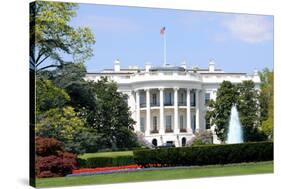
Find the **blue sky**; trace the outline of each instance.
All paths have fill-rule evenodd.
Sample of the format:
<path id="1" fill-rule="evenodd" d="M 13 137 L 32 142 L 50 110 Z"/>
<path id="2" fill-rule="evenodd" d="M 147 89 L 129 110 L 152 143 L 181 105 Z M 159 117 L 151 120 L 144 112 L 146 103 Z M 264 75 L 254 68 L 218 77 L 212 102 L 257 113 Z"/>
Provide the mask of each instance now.
<path id="1" fill-rule="evenodd" d="M 183 61 L 187 62 L 188 67 L 198 66 L 204 68 L 208 67 L 208 62 L 211 58 L 216 62 L 216 66 L 228 72 L 241 72 L 252 73 L 254 69 L 262 70 L 265 67 L 273 68 L 273 16 L 264 16 L 240 14 L 232 14 L 198 11 L 194 11 L 163 9 L 140 8 L 134 7 L 110 6 L 87 4 L 80 4 L 76 17 L 71 21 L 71 25 L 76 26 L 87 26 L 91 28 L 96 38 L 96 43 L 93 47 L 94 51 L 94 55 L 90 60 L 86 62 L 87 70 L 91 72 L 113 67 L 113 62 L 117 57 L 121 63 L 121 68 L 127 68 L 131 65 L 136 65 L 143 67 L 146 62 L 149 62 L 153 65 L 158 66 L 163 64 L 163 38 L 160 34 L 160 30 L 164 25 L 166 28 L 167 52 L 167 63 L 174 65 L 179 65 Z"/>

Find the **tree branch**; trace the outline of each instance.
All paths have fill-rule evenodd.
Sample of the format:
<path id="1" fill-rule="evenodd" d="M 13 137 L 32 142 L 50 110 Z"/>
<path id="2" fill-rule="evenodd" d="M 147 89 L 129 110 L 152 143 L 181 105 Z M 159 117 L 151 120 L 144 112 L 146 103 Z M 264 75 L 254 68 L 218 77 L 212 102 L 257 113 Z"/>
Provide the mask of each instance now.
<path id="1" fill-rule="evenodd" d="M 45 51 L 40 49 L 39 55 L 38 56 L 35 62 L 36 65 L 37 63 L 43 55 L 44 55 Z"/>
<path id="2" fill-rule="evenodd" d="M 36 68 L 37 67 L 49 57 L 50 57 L 50 55 L 46 55 L 48 56 L 44 56 L 46 57 L 38 63 L 36 64 Z"/>
<path id="3" fill-rule="evenodd" d="M 49 68 L 54 67 L 60 67 L 57 65 L 48 65 L 50 66 L 46 66 L 39 69 L 36 70 L 39 71 Z"/>

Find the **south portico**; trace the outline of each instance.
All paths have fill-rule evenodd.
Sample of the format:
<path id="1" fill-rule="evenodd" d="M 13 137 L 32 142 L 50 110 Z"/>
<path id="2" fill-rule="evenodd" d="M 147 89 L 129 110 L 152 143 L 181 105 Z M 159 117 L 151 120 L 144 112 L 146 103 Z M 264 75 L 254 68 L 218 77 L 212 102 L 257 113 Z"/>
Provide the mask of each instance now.
<path id="1" fill-rule="evenodd" d="M 160 145 L 167 143 L 171 143 L 177 146 L 185 145 L 194 135 L 194 133 L 204 128 L 200 124 L 200 98 L 204 98 L 202 94 L 202 89 L 179 86 L 171 87 L 170 86 L 164 87 L 161 86 L 157 88 L 153 87 L 146 87 L 133 90 L 132 95 L 135 101 L 135 122 L 136 120 L 135 130 L 144 133 L 146 139 L 153 144 Z"/>

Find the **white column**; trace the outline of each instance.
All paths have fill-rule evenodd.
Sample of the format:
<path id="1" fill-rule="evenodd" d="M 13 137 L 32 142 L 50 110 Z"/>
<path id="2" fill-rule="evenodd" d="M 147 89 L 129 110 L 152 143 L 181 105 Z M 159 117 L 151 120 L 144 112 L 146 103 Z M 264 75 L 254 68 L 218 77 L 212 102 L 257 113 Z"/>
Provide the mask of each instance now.
<path id="1" fill-rule="evenodd" d="M 149 89 L 146 89 L 146 127 L 145 134 L 147 137 L 150 133 L 150 93 Z"/>
<path id="2" fill-rule="evenodd" d="M 159 88 L 160 94 L 160 128 L 159 132 L 162 136 L 164 133 L 164 129 L 165 131 L 164 126 L 164 96 L 163 98 L 164 92 L 163 94 L 164 90 L 163 88 Z"/>
<path id="3" fill-rule="evenodd" d="M 136 131 L 140 131 L 140 97 L 139 90 L 136 90 L 136 129 L 135 127 Z"/>
<path id="4" fill-rule="evenodd" d="M 187 89 L 186 98 L 186 104 L 187 102 L 186 107 L 187 107 L 186 110 L 186 114 L 187 130 L 188 132 L 192 133 L 191 123 L 191 119 L 190 106 L 190 89 L 187 88 L 186 91 Z"/>
<path id="5" fill-rule="evenodd" d="M 199 91 L 200 90 L 196 89 L 196 94 L 194 95 L 196 95 L 195 99 L 196 109 L 196 130 L 198 131 L 200 127 L 199 118 L 199 104 L 200 106 L 199 101 Z"/>
<path id="6" fill-rule="evenodd" d="M 174 88 L 174 134 L 178 134 L 179 133 L 178 120 L 178 89 L 180 88 Z"/>

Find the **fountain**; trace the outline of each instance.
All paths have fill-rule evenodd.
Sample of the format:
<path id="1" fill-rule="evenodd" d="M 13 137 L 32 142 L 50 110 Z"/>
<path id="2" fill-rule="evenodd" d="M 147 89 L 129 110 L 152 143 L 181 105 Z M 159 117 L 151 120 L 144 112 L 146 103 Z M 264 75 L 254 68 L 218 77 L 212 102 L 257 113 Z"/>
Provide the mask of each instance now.
<path id="1" fill-rule="evenodd" d="M 229 126 L 227 137 L 227 139 L 226 143 L 228 144 L 243 143 L 243 133 L 241 124 L 239 118 L 239 113 L 238 113 L 236 105 L 233 105 L 231 109 L 231 113 L 230 117 Z"/>

